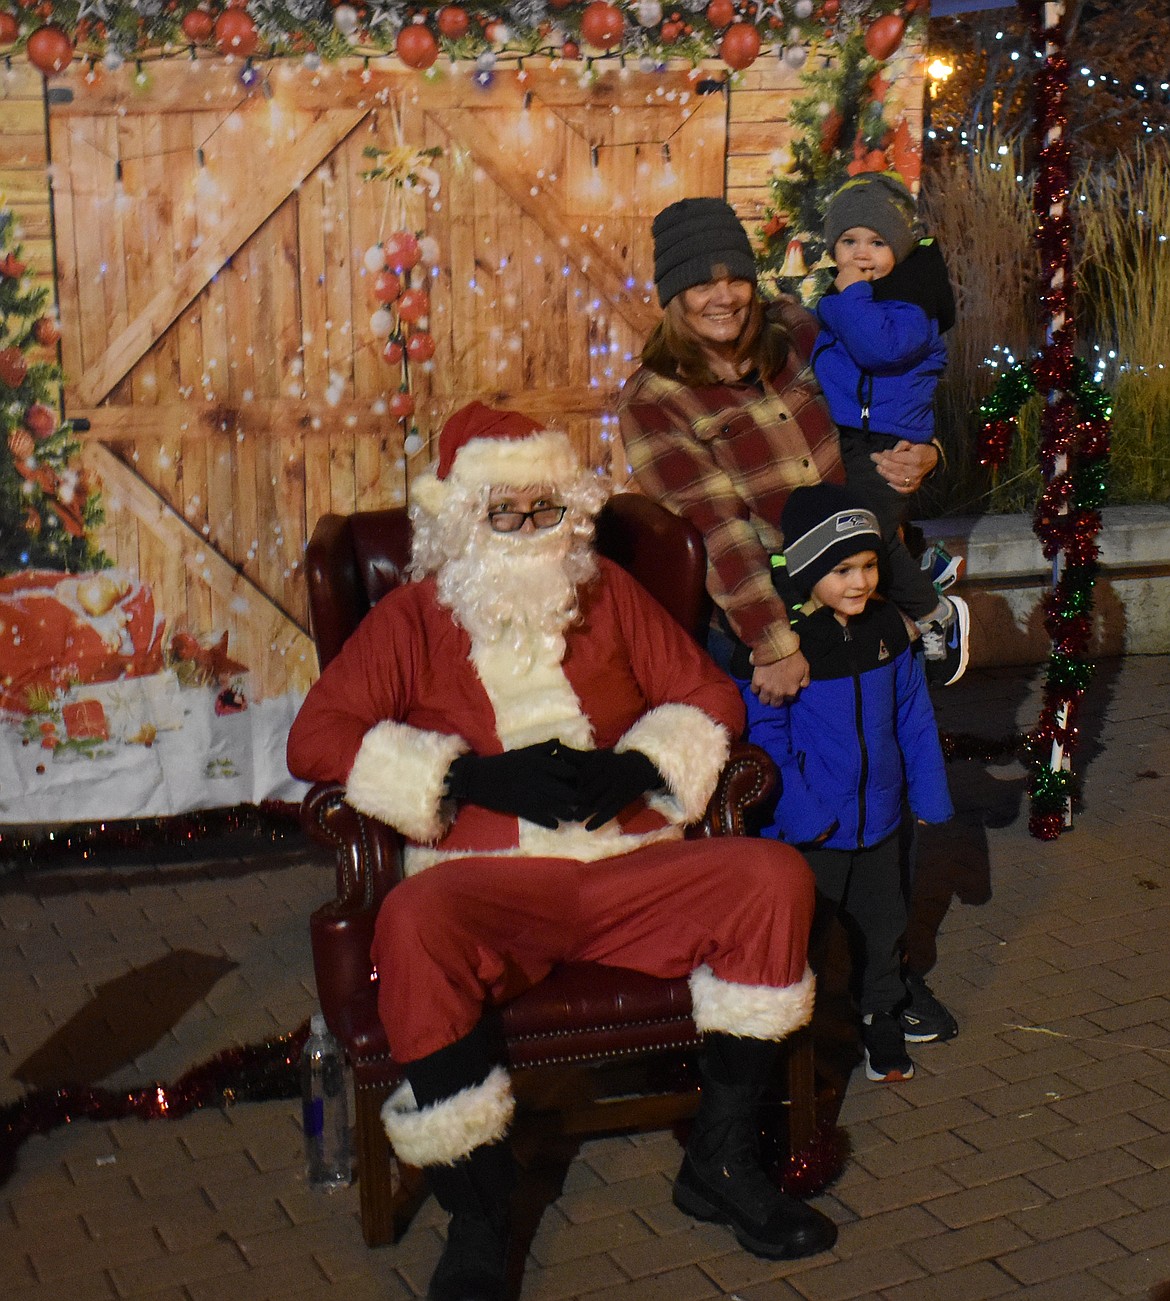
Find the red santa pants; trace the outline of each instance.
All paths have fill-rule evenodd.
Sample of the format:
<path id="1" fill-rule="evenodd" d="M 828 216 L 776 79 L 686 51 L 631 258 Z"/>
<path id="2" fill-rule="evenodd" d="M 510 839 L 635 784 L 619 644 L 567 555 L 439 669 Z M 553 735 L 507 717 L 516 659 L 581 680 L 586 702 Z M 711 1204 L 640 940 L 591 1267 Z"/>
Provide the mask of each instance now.
<path id="1" fill-rule="evenodd" d="M 560 961 L 588 961 L 629 968 L 662 978 L 681 978 L 705 963 L 719 980 L 745 985 L 788 986 L 803 978 L 814 903 L 813 877 L 800 854 L 779 842 L 744 837 L 662 842 L 621 856 L 592 862 L 550 858 L 476 857 L 444 861 L 406 879 L 388 894 L 378 918 L 371 954 L 380 976 L 379 1010 L 395 1061 L 416 1061 L 466 1036 L 480 1019 L 484 1001 L 505 1002 L 541 980 Z"/>

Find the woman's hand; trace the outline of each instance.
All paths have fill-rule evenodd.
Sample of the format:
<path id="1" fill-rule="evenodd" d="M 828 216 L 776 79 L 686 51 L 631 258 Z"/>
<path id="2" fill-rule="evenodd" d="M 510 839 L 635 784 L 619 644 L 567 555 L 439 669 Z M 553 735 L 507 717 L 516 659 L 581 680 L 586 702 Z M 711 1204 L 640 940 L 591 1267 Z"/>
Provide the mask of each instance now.
<path id="1" fill-rule="evenodd" d="M 808 662 L 799 650 L 791 655 L 770 664 L 754 668 L 750 687 L 764 705 L 777 706 L 795 698 L 803 687 L 808 685 L 810 678 Z"/>
<path id="2" fill-rule="evenodd" d="M 938 463 L 940 452 L 933 443 L 922 444 L 901 440 L 889 451 L 871 453 L 871 458 L 879 472 L 897 492 L 907 496 L 916 491 Z"/>

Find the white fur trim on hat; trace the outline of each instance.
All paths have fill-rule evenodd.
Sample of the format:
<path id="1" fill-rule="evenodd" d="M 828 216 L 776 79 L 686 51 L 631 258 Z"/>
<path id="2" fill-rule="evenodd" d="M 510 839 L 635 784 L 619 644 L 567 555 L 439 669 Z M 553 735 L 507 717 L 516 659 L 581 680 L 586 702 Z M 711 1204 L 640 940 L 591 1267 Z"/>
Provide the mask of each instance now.
<path id="1" fill-rule="evenodd" d="M 508 1071 L 496 1065 L 481 1084 L 466 1088 L 434 1104 L 419 1109 L 410 1084 L 405 1082 L 388 1098 L 381 1111 L 383 1127 L 399 1159 L 407 1164 L 418 1167 L 454 1164 L 481 1146 L 498 1142 L 507 1134 L 514 1113 L 515 1103 Z"/>
<path id="2" fill-rule="evenodd" d="M 670 798 L 652 797 L 648 801 L 653 808 L 676 821 L 691 823 L 702 818 L 728 756 L 730 741 L 726 728 L 697 707 L 679 703 L 659 705 L 641 717 L 618 741 L 615 750 L 621 752 L 633 749 L 645 754 L 655 765 L 667 784 Z"/>
<path id="3" fill-rule="evenodd" d="M 702 965 L 692 972 L 689 979 L 693 1019 L 701 1032 L 721 1032 L 741 1037 L 770 1040 L 781 1040 L 811 1021 L 815 995 L 815 976 L 807 967 L 801 980 L 789 986 L 746 985 L 724 981 L 715 976 L 708 966 Z"/>
<path id="4" fill-rule="evenodd" d="M 445 834 L 455 807 L 445 796 L 445 778 L 453 760 L 470 748 L 460 736 L 428 731 L 393 721 L 383 721 L 366 732 L 346 783 L 346 799 L 353 807 L 392 826 L 411 840 L 432 844 Z"/>
<path id="5" fill-rule="evenodd" d="M 485 484 L 517 487 L 568 484 L 579 474 L 580 462 L 566 433 L 559 430 L 542 430 L 523 438 L 478 438 L 470 440 L 457 453 L 448 478 L 462 485 L 477 487 Z"/>

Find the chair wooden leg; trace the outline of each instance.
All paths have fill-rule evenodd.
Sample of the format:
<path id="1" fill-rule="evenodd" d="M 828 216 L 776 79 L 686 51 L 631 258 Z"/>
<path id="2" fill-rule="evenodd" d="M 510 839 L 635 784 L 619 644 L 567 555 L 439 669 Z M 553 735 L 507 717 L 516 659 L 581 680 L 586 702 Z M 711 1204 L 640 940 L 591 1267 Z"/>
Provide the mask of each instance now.
<path id="1" fill-rule="evenodd" d="M 387 1095 L 387 1089 L 356 1089 L 355 1141 L 362 1231 L 368 1247 L 379 1247 L 396 1242 L 405 1212 L 416 1204 L 423 1187 L 423 1178 L 419 1171 L 400 1164 L 394 1156 L 381 1122 L 380 1111 Z"/>
<path id="2" fill-rule="evenodd" d="M 788 1147 L 790 1156 L 796 1156 L 809 1148 L 815 1137 L 817 1126 L 813 1040 L 811 1027 L 807 1026 L 793 1033 L 786 1042 L 787 1059 L 786 1063 L 789 1105 L 788 1110 Z"/>

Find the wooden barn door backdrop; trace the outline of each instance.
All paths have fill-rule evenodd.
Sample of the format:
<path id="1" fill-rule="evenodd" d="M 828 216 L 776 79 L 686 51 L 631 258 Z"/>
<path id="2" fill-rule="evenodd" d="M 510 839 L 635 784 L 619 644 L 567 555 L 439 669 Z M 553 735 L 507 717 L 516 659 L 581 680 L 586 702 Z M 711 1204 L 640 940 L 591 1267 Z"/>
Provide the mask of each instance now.
<path id="1" fill-rule="evenodd" d="M 0 825 L 147 817 L 299 796 L 283 765 L 286 730 L 316 670 L 301 566 L 305 543 L 320 515 L 403 504 L 447 413 L 475 397 L 565 425 L 587 461 L 623 476 L 614 400 L 658 314 L 652 282 L 651 218 L 679 197 L 725 194 L 751 229 L 760 226 L 772 175 L 792 162 L 790 113 L 819 81 L 772 57 L 729 79 L 722 63 L 658 67 L 531 60 L 487 73 L 466 62 L 420 74 L 389 60 L 377 69 L 358 59 L 308 69 L 300 60 L 274 60 L 247 71 L 218 58 L 173 58 L 113 71 L 77 66 L 47 85 L 26 65 L 0 88 L 0 250 L 19 226 L 31 277 L 55 272 L 65 417 L 80 422 L 74 437 L 44 405 L 7 439 L 5 510 L 49 558 L 43 570 L 29 553 L 0 577 Z M 894 77 L 912 134 L 920 136 L 921 51 L 903 49 Z M 51 562 L 62 541 L 89 557 L 81 566 Z M 410 266 L 392 275 L 389 249 L 407 244 Z"/>
<path id="2" fill-rule="evenodd" d="M 598 77 L 537 65 L 478 86 L 470 68 L 431 81 L 411 72 L 372 72 L 356 63 L 307 72 L 275 66 L 250 93 L 227 65 L 154 64 L 149 93 L 134 94 L 133 69 L 51 106 L 49 128 L 66 415 L 88 421 L 82 453 L 87 475 L 100 484 L 106 520 L 95 539 L 112 562 L 99 587 L 57 593 L 72 618 L 102 625 L 145 599 L 154 615 L 140 634 L 127 614 L 119 627 L 130 676 L 68 692 L 92 703 L 83 755 L 56 754 L 48 767 L 27 751 L 14 759 L 22 821 L 140 816 L 296 795 L 282 763 L 286 728 L 315 671 L 300 564 L 306 539 L 319 515 L 402 503 L 445 415 L 474 396 L 564 424 L 591 463 L 606 463 L 615 431 L 614 398 L 658 312 L 652 286 L 651 217 L 678 197 L 725 193 L 728 96 L 694 72 L 607 71 Z M 371 249 L 401 227 L 422 235 L 429 257 L 409 274 L 428 294 L 434 357 L 409 371 L 415 416 L 398 422 L 388 410 L 404 372 L 384 359 Z M 426 175 L 402 187 L 417 162 Z M 362 179 L 379 166 L 391 179 Z"/>

